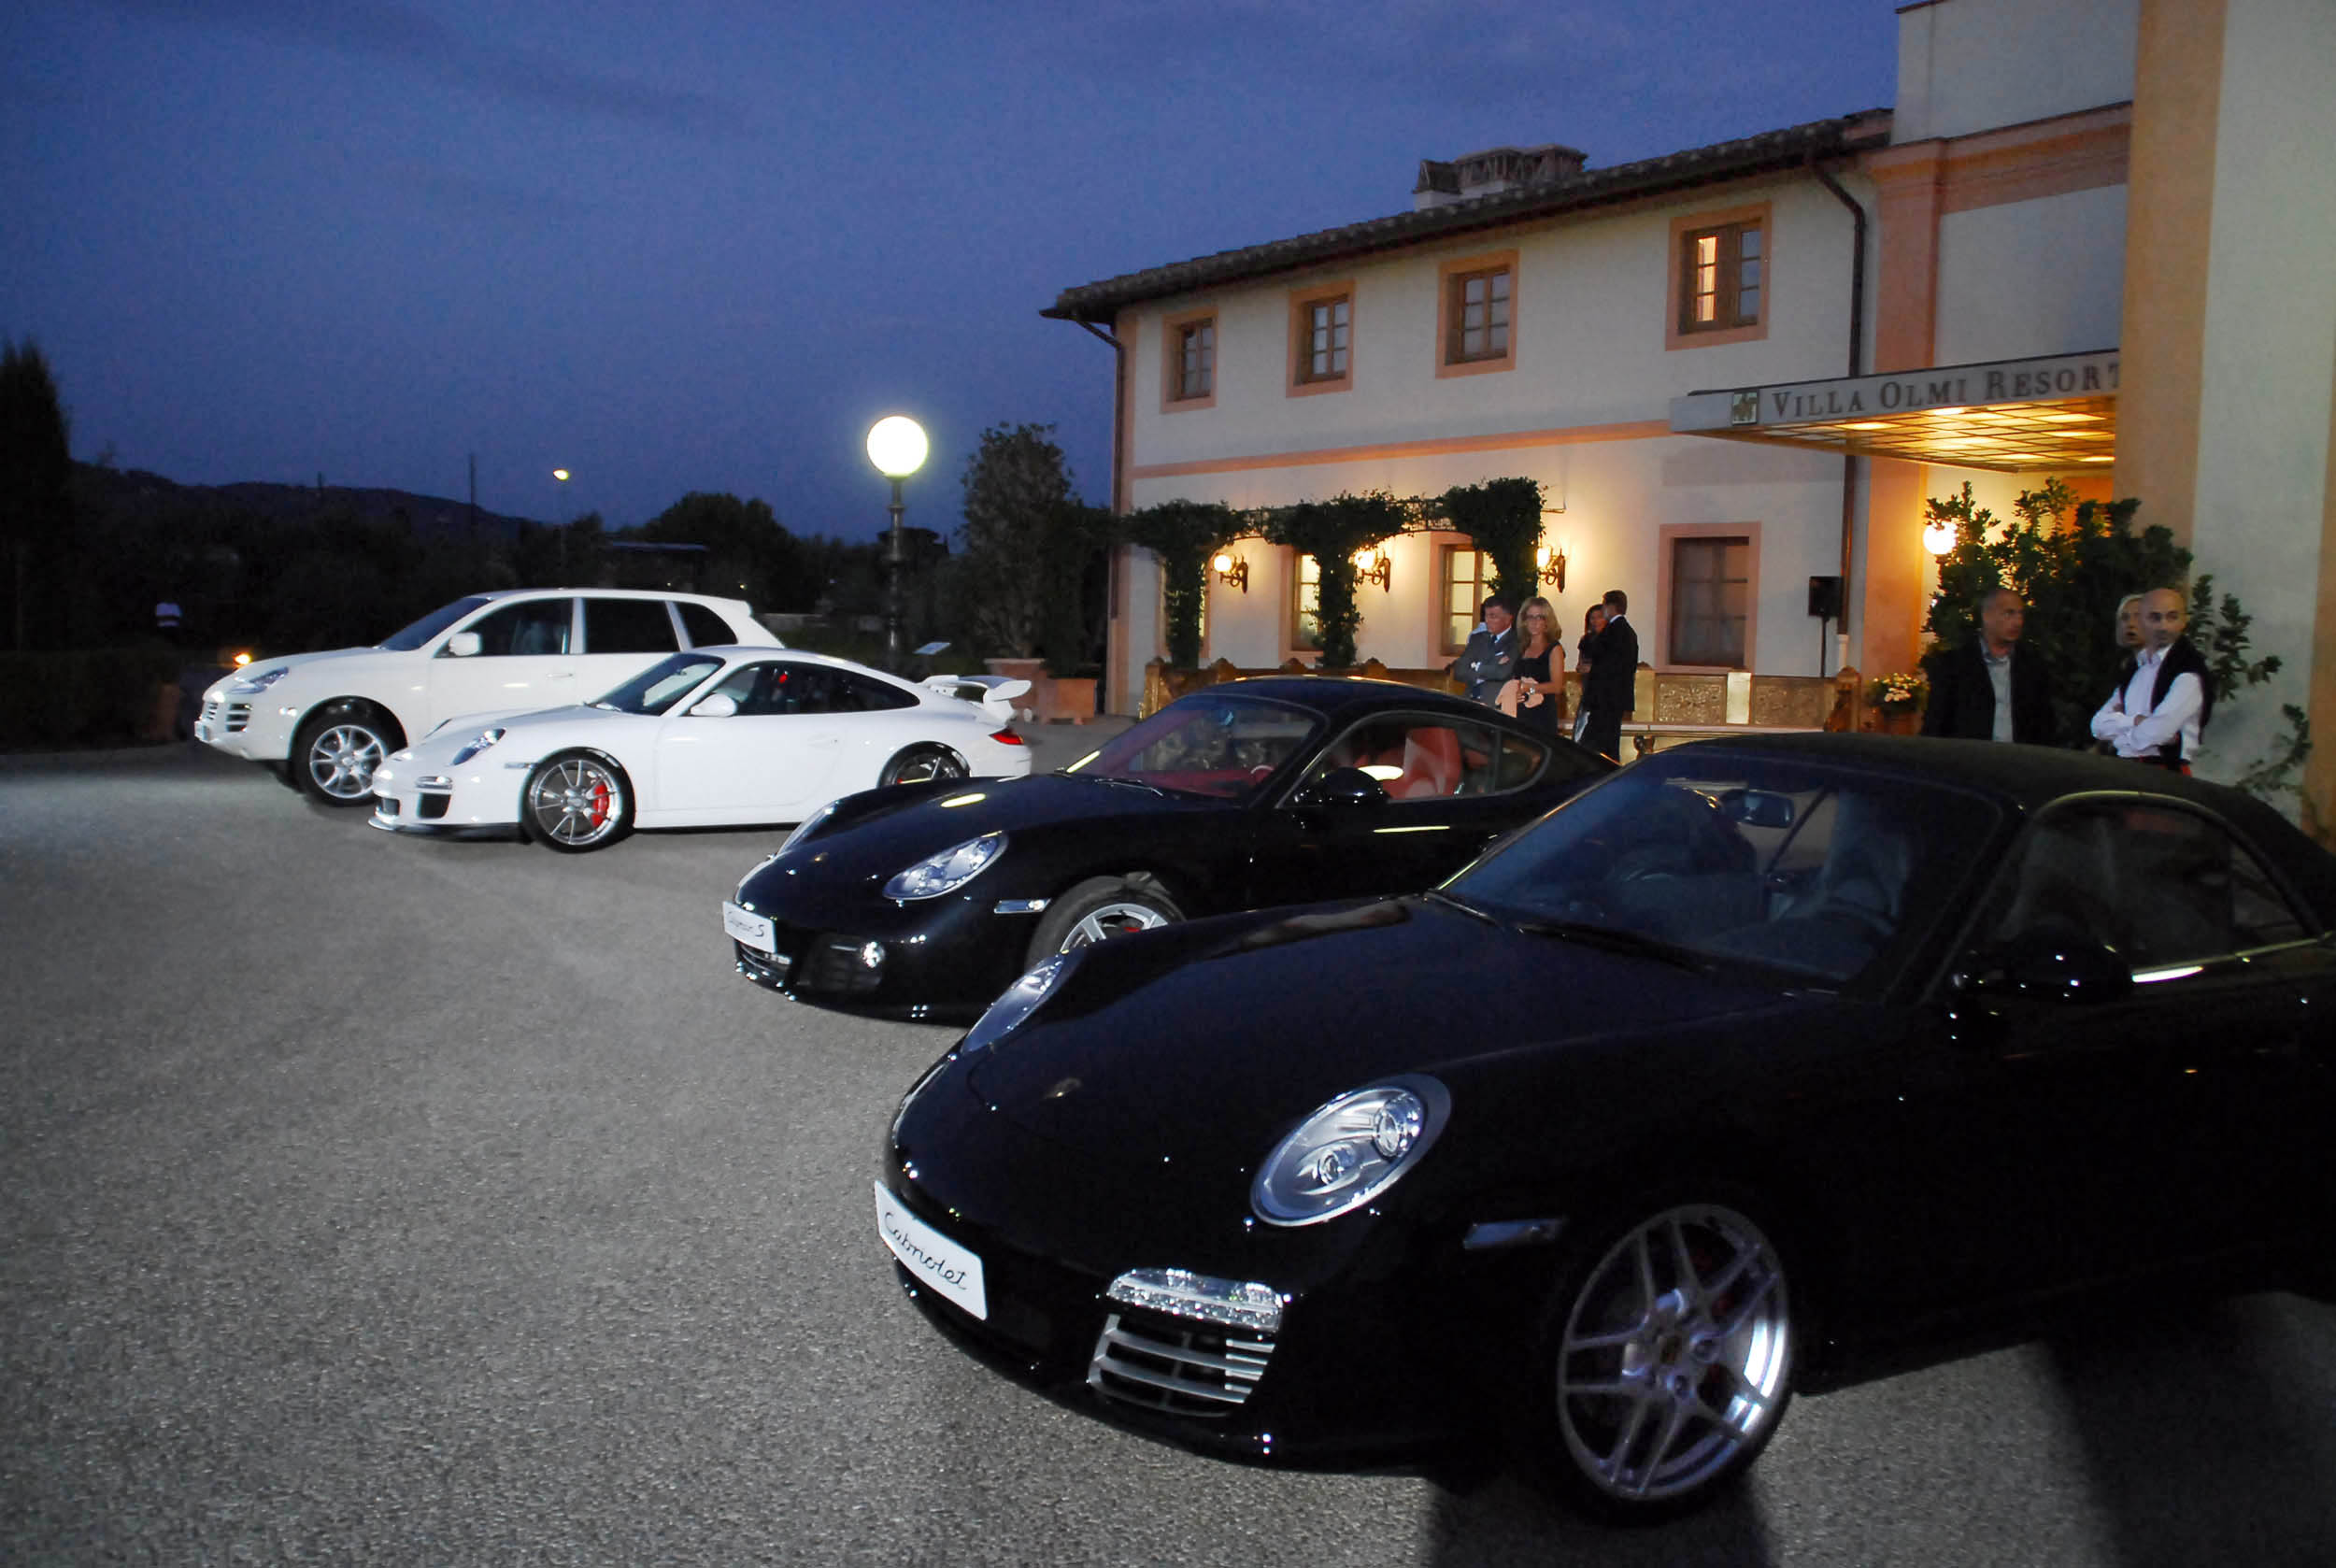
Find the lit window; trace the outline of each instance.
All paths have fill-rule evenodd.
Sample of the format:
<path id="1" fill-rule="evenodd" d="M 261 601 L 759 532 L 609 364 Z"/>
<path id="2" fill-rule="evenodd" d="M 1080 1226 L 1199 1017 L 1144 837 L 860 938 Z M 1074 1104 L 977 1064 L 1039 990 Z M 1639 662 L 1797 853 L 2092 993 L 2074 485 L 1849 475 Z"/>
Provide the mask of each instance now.
<path id="1" fill-rule="evenodd" d="M 1295 649 L 1318 650 L 1321 646 L 1321 629 L 1319 614 L 1320 564 L 1311 554 L 1299 554 L 1295 560 L 1295 569 L 1292 574 L 1291 633 L 1290 647 Z"/>
<path id="2" fill-rule="evenodd" d="M 1688 231 L 1681 238 L 1680 333 L 1684 335 L 1755 326 L 1761 321 L 1763 278 L 1763 227 L 1758 221 L 1728 223 Z"/>
<path id="3" fill-rule="evenodd" d="M 1444 578 L 1442 629 L 1442 651 L 1452 654 L 1461 651 L 1479 619 L 1481 601 L 1489 591 L 1487 585 L 1489 562 L 1485 552 L 1470 547 L 1444 546 L 1440 552 Z"/>

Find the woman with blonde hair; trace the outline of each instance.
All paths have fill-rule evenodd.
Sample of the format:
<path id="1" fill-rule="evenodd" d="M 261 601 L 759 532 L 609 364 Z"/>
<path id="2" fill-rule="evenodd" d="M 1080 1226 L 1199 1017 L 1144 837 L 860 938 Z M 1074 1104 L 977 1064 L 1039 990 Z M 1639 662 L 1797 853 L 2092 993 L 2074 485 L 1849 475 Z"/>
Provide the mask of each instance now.
<path id="1" fill-rule="evenodd" d="M 1560 733 L 1565 691 L 1565 666 L 1562 633 L 1555 608 L 1546 598 L 1537 596 L 1526 601 L 1517 616 L 1518 641 L 1515 677 L 1504 691 L 1501 704 L 1503 710 L 1553 735 Z"/>

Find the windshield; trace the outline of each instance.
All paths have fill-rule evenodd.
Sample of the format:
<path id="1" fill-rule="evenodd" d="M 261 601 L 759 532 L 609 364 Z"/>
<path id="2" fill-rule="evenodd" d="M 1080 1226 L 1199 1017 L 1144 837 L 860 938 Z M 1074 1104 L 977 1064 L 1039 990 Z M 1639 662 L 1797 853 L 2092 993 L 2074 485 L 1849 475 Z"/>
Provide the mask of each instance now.
<path id="1" fill-rule="evenodd" d="M 1446 891 L 1472 906 L 1528 928 L 1587 928 L 1641 937 L 1689 954 L 1757 962 L 1828 986 L 1852 981 L 1902 941 L 1914 941 L 1945 905 L 1995 827 L 1995 808 L 1959 791 L 1789 759 L 1763 758 L 1689 747 L 1640 761 L 1590 790 L 1445 884 Z"/>
<path id="2" fill-rule="evenodd" d="M 699 651 L 673 654 L 597 699 L 592 706 L 636 714 L 661 715 L 723 664 L 722 658 Z"/>
<path id="3" fill-rule="evenodd" d="M 434 611 L 393 634 L 377 646 L 383 650 L 409 651 L 420 649 L 449 626 L 491 602 L 486 596 L 475 595 L 463 598 Z"/>
<path id="4" fill-rule="evenodd" d="M 1321 728 L 1320 718 L 1305 709 L 1239 696 L 1204 691 L 1180 699 L 1062 771 L 1128 780 L 1165 791 L 1246 801 Z"/>

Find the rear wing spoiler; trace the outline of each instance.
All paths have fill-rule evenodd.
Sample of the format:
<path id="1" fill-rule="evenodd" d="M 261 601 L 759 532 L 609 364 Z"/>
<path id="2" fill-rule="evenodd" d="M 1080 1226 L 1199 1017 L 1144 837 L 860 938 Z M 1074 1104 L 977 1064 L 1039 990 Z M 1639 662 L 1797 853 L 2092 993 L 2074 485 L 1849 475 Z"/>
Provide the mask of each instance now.
<path id="1" fill-rule="evenodd" d="M 1017 714 L 1015 700 L 1032 690 L 1032 682 L 1026 678 L 984 675 L 945 675 L 928 677 L 923 684 L 928 691 L 977 705 L 990 720 L 1002 724 L 1010 721 Z"/>

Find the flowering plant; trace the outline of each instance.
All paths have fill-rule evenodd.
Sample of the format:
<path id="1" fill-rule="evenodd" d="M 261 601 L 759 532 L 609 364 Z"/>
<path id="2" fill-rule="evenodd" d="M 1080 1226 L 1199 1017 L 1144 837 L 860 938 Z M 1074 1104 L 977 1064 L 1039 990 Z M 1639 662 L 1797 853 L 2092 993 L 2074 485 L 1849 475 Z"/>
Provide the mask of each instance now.
<path id="1" fill-rule="evenodd" d="M 1919 673 L 1908 671 L 1887 674 L 1879 677 L 1872 683 L 1868 694 L 1869 701 L 1885 712 L 1902 713 L 1914 711 L 1921 707 L 1927 696 L 1927 682 Z"/>

